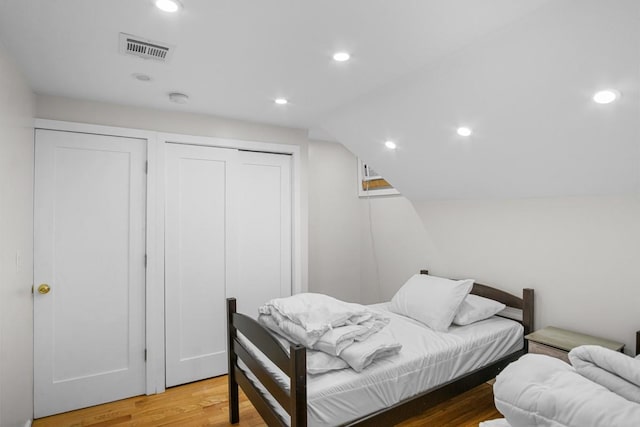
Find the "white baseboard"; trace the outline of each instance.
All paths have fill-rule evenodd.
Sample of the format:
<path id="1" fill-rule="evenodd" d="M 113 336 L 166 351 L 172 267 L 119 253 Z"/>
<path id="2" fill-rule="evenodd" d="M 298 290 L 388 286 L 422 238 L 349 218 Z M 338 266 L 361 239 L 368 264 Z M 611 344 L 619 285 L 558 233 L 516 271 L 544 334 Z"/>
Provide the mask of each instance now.
<path id="1" fill-rule="evenodd" d="M 24 427 L 31 427 L 32 425 L 32 420 L 30 419 L 26 421 L 24 425 Z"/>

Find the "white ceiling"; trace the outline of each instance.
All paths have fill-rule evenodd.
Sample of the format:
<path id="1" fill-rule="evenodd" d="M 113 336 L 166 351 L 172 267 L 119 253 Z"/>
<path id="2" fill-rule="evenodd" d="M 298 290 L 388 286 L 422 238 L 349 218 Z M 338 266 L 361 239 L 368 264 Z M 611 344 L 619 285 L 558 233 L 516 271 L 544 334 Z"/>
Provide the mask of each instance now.
<path id="1" fill-rule="evenodd" d="M 336 111 L 323 122 L 322 129 L 363 157 L 412 200 L 569 196 L 623 194 L 640 194 L 640 0 L 572 0 L 550 3 L 513 25 L 438 62 L 436 66 L 419 70 Z M 592 102 L 593 93 L 604 88 L 616 88 L 623 96 L 613 104 L 601 105 Z M 455 129 L 462 124 L 471 127 L 475 133 L 467 138 L 458 136 Z M 385 138 L 394 140 L 399 148 L 393 153 L 384 147 Z"/>
<path id="2" fill-rule="evenodd" d="M 209 114 L 301 128 L 335 138 L 371 164 L 412 200 L 441 198 L 532 197 L 543 196 L 634 193 L 640 188 L 640 0 L 266 0 L 182 0 L 185 9 L 173 16 L 155 9 L 151 0 L 0 0 L 0 40 L 12 52 L 37 93 Z M 176 52 L 168 65 L 123 55 L 117 51 L 120 31 L 175 45 Z M 624 94 L 619 102 L 606 106 L 595 105 L 589 97 L 602 87 L 615 87 Z M 190 95 L 189 105 L 170 104 L 167 93 L 177 91 Z M 341 65 L 330 60 L 336 50 L 350 50 L 354 59 Z M 474 134 L 466 140 L 455 135 L 455 128 L 463 123 L 473 128 Z M 130 77 L 134 72 L 152 75 L 151 83 L 142 83 Z M 382 145 L 386 139 L 396 140 L 399 149 L 391 153 Z M 274 105 L 273 99 L 282 95 L 292 102 L 284 107 Z"/>
<path id="3" fill-rule="evenodd" d="M 302 128 L 318 124 L 319 117 L 350 100 L 427 63 L 432 62 L 521 17 L 549 0 L 321 0 L 181 0 L 185 8 L 178 14 L 167 14 L 155 8 L 152 0 L 3 0 L 0 4 L 0 38 L 14 54 L 37 93 L 57 95 L 166 109 L 176 109 Z M 170 63 L 164 64 L 118 54 L 118 35 L 120 31 L 174 45 L 177 49 Z M 167 94 L 173 90 L 190 95 L 189 105 L 179 106 L 168 102 Z M 337 50 L 352 51 L 353 59 L 347 64 L 334 63 L 330 57 Z M 147 73 L 155 79 L 150 83 L 140 83 L 131 77 L 131 73 Z M 280 107 L 273 105 L 273 99 L 281 96 L 291 99 L 291 105 Z"/>

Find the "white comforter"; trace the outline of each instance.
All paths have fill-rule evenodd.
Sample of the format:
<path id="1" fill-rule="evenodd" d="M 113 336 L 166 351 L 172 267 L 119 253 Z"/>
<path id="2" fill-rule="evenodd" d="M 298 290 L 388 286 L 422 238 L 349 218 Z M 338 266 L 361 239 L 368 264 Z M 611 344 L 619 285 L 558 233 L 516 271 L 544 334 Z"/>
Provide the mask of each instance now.
<path id="1" fill-rule="evenodd" d="M 301 327 L 311 340 L 318 338 L 331 329 L 339 326 L 359 324 L 371 318 L 373 313 L 362 305 L 344 302 L 324 294 L 308 293 L 302 293 L 289 297 L 272 299 L 259 308 L 260 315 L 274 315 L 288 320 Z"/>
<path id="2" fill-rule="evenodd" d="M 264 326 L 275 332 L 289 341 L 343 360 L 358 373 L 376 359 L 398 353 L 402 347 L 391 334 L 382 330 L 391 321 L 388 317 L 359 304 L 347 303 L 322 294 L 304 293 L 288 297 L 271 300 L 261 307 L 258 321 Z M 335 369 L 340 369 L 341 363 L 333 361 L 326 366 Z"/>
<path id="3" fill-rule="evenodd" d="M 600 346 L 590 345 L 585 345 L 573 349 L 569 354 L 569 358 L 576 371 L 585 377 L 605 387 L 611 391 L 629 400 L 640 404 L 640 359 L 635 359 L 618 352 L 613 351 Z"/>
<path id="4" fill-rule="evenodd" d="M 640 427 L 640 405 L 630 401 L 581 375 L 571 366 L 560 360 L 546 356 L 534 354 L 528 354 L 510 365 L 495 379 L 494 392 L 496 407 L 513 427 L 544 426 L 549 427 Z"/>

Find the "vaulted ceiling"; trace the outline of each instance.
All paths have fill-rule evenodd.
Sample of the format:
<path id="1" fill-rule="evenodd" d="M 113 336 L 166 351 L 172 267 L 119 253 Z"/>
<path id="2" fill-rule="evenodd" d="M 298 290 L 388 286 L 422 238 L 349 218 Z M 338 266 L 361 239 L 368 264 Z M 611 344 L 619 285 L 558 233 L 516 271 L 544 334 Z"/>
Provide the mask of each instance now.
<path id="1" fill-rule="evenodd" d="M 321 128 L 372 164 L 412 200 L 443 199 L 578 196 L 583 195 L 640 194 L 640 2 L 634 0 L 606 2 L 596 0 L 576 1 L 552 2 L 510 26 L 454 53 L 434 64 L 407 75 L 344 106 L 325 119 Z M 596 104 L 592 98 L 596 92 L 608 88 L 619 91 L 622 97 L 608 105 Z M 469 127 L 473 133 L 467 137 L 460 137 L 455 130 L 462 126 Z M 383 145 L 386 140 L 393 140 L 398 148 L 392 152 Z"/>
<path id="2" fill-rule="evenodd" d="M 632 193 L 638 191 L 640 176 L 639 122 L 640 114 L 640 3 L 635 0 L 394 0 L 269 0 L 182 0 L 183 9 L 171 15 L 154 8 L 152 0 L 1 0 L 0 5 L 0 40 L 14 55 L 37 93 L 216 115 L 300 128 L 340 142 L 372 164 L 406 195 L 415 200 L 441 198 L 517 197 Z M 118 36 L 122 32 L 173 45 L 176 50 L 167 64 L 119 54 Z M 623 94 L 614 104 L 598 105 L 591 100 L 594 91 L 612 87 Z M 187 93 L 190 103 L 181 106 L 168 101 L 169 92 Z M 350 51 L 352 60 L 339 64 L 330 57 L 337 51 Z M 473 129 L 470 138 L 459 137 L 454 130 L 463 125 Z M 131 76 L 137 72 L 151 76 L 150 82 L 141 82 Z M 391 152 L 383 144 L 392 139 L 399 147 Z M 284 96 L 290 103 L 281 107 L 272 101 Z"/>

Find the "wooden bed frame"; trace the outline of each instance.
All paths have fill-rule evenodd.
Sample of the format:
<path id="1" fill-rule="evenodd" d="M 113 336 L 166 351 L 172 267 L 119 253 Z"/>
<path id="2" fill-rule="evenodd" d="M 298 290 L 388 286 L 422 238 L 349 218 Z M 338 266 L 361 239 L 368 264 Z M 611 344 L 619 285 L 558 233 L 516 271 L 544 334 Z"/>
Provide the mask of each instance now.
<path id="1" fill-rule="evenodd" d="M 239 407 L 238 386 L 240 386 L 268 426 L 286 426 L 271 405 L 237 365 L 239 357 L 290 416 L 290 426 L 295 427 L 303 427 L 307 425 L 306 363 L 306 349 L 300 345 L 291 345 L 289 355 L 282 347 L 269 331 L 252 318 L 236 312 L 236 298 L 227 298 L 228 348 L 229 419 L 231 424 L 239 423 Z M 438 386 L 382 410 L 369 414 L 347 424 L 349 426 L 370 426 L 391 425 L 419 414 L 440 403 L 477 386 L 493 378 L 510 363 L 527 352 L 526 341 L 523 337 L 523 349 L 510 354 L 491 364 L 463 375 L 447 383 Z M 534 313 L 534 289 L 523 289 L 522 299 L 488 285 L 474 284 L 471 293 L 501 302 L 510 307 L 522 310 L 523 336 L 533 331 Z M 290 378 L 290 390 L 283 389 L 269 372 L 250 353 L 237 338 L 237 332 L 241 333 Z M 428 274 L 428 270 L 421 270 L 420 274 Z"/>

